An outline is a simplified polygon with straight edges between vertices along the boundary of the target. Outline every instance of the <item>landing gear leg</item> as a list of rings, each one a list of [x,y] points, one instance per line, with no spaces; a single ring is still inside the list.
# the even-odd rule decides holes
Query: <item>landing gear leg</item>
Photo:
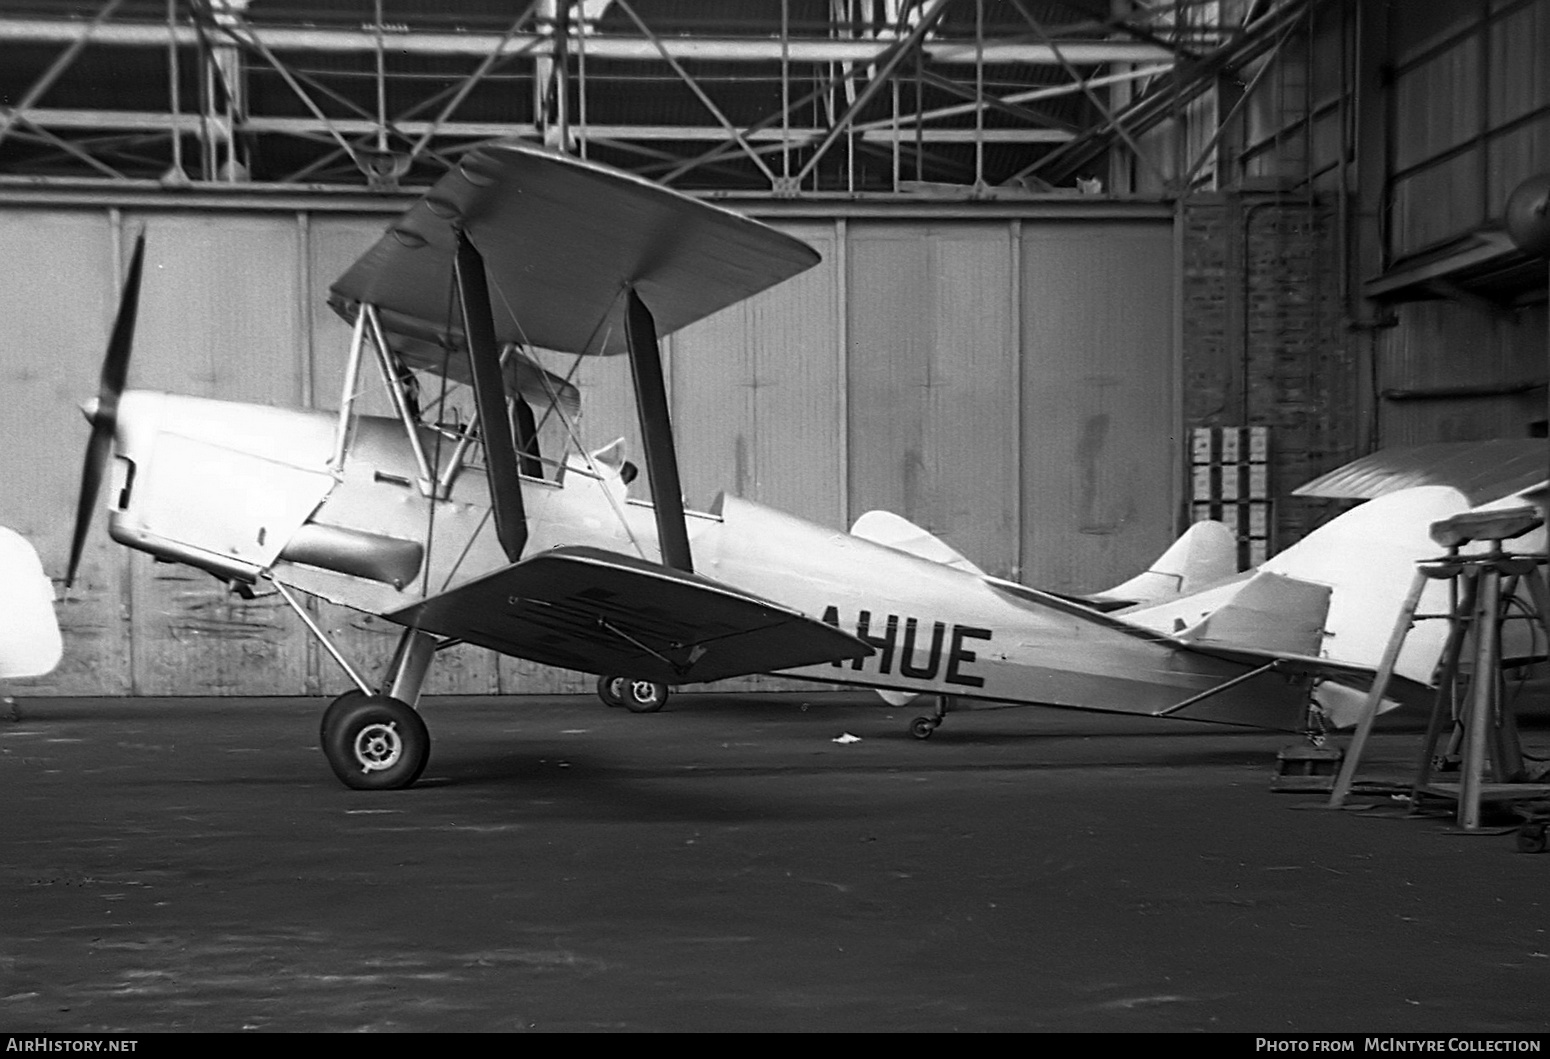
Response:
[[[923,740],[928,739],[943,722],[947,714],[957,705],[953,696],[943,694],[935,696],[936,705],[932,715],[919,717],[912,720],[909,727],[910,734],[917,739]]]
[[[428,668],[440,642],[430,634],[410,628],[404,632],[389,668],[387,682],[379,694],[371,695],[369,686],[309,613],[280,581],[270,578],[273,587],[357,687],[335,699],[325,711],[320,724],[320,744],[332,770],[348,786],[358,789],[397,789],[413,784],[428,762],[430,746],[428,730],[415,709]]]
[[[405,629],[387,673],[388,679],[381,693],[396,698],[412,707],[417,705],[425,678],[437,647],[438,640],[429,633],[414,629]]]
[[[420,775],[429,759],[430,737],[423,720],[414,708],[437,645],[435,636],[409,628],[401,638],[380,694],[371,695],[354,689],[335,699],[325,712],[320,725],[320,743],[332,770],[350,788],[371,790],[398,789],[412,785]]]

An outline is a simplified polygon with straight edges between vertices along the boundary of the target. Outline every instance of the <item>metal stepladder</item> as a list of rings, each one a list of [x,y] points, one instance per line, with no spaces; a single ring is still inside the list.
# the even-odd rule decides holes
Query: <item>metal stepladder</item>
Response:
[[[1536,508],[1524,507],[1484,512],[1469,512],[1432,524],[1431,538],[1449,551],[1445,557],[1420,562],[1359,717],[1359,722],[1329,798],[1329,808],[1340,808],[1349,796],[1357,767],[1428,583],[1439,579],[1449,582],[1449,606],[1447,614],[1418,616],[1445,618],[1450,624],[1437,669],[1437,688],[1411,794],[1413,807],[1428,797],[1456,801],[1458,825],[1469,832],[1481,828],[1481,801],[1514,802],[1550,797],[1550,784],[1521,782],[1525,768],[1512,712],[1503,708],[1503,626],[1525,590],[1532,605],[1533,630],[1550,644],[1550,593],[1545,580],[1546,555],[1506,553],[1501,544],[1544,524]],[[1457,782],[1437,780],[1435,774],[1456,749],[1461,752]],[[1460,555],[1460,547],[1473,541],[1489,543],[1484,554]],[[1450,734],[1449,752],[1439,758],[1435,750],[1446,726]],[[1487,760],[1492,764],[1494,783],[1485,782]]]

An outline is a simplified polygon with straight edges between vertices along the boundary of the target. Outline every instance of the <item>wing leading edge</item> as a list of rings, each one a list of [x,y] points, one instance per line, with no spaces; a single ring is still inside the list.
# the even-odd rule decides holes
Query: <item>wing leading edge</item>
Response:
[[[358,304],[375,304],[387,331],[440,348],[461,346],[461,328],[450,308],[450,275],[458,228],[464,229],[483,255],[494,296],[498,340],[570,353],[615,354],[626,352],[623,291],[633,288],[650,307],[660,335],[668,334],[816,265],[820,256],[802,241],[762,223],[613,168],[511,141],[472,150],[332,285],[333,308],[352,320]]]
[[[545,664],[603,675],[619,674],[670,684],[695,683],[868,656],[873,648],[849,634],[781,606],[708,579],[593,547],[561,547],[533,556],[385,616],[392,621]]]

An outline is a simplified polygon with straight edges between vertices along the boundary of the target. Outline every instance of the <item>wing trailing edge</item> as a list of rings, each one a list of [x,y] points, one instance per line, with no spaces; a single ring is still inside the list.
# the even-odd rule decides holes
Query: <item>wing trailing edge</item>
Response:
[[[850,634],[784,607],[707,578],[608,551],[586,547],[559,547],[526,559],[384,616],[391,621],[549,665],[602,675],[622,674],[669,684],[695,683],[864,657],[874,649]]]
[[[671,333],[818,264],[819,255],[802,241],[758,221],[625,172],[514,140],[475,147],[331,286],[330,304],[349,319],[359,304],[376,305],[386,331],[407,340],[406,351],[456,349],[464,343],[461,325],[450,305],[450,276],[458,231],[463,231],[484,256],[498,308],[495,322],[498,341],[568,353],[613,355],[626,352],[624,290],[634,289],[651,308],[659,336]],[[427,354],[416,365],[439,372],[441,357]]]

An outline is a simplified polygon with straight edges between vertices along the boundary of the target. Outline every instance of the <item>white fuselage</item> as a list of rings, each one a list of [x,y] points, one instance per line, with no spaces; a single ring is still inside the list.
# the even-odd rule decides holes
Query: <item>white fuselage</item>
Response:
[[[482,468],[464,467],[439,499],[428,498],[405,430],[398,420],[364,416],[354,422],[343,462],[333,466],[337,418],[333,413],[290,410],[131,390],[120,401],[112,533],[123,544],[248,581],[264,576],[357,610],[387,614],[508,564],[491,521],[489,492]],[[908,554],[744,500],[724,497],[711,513],[687,514],[695,572],[842,628],[873,644],[870,658],[791,670],[793,676],[896,690],[1138,713],[1160,713],[1247,670],[1242,664],[1192,653],[1099,616],[1080,605]],[[652,505],[627,498],[619,478],[573,466],[557,480],[521,479],[528,532],[525,556],[563,545],[584,545],[659,561]],[[1299,697],[1277,677],[1248,681],[1179,716],[1296,726]],[[455,445],[423,426],[420,439],[437,477],[446,472]]]

